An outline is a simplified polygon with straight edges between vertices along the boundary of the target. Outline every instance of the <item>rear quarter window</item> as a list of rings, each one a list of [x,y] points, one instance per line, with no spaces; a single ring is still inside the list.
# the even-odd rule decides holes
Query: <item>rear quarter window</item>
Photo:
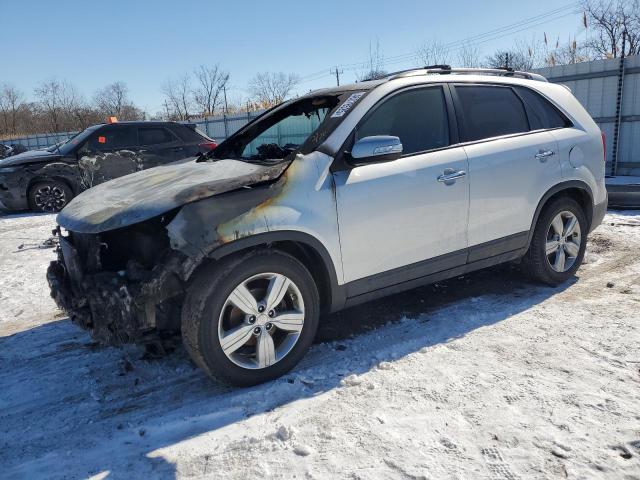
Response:
[[[544,129],[561,128],[571,126],[571,122],[553,105],[539,94],[526,87],[515,87],[518,93],[526,105],[532,130]]]

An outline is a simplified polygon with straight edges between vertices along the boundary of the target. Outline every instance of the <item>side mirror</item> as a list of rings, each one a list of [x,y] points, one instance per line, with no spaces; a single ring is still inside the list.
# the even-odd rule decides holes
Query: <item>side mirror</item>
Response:
[[[351,154],[352,163],[356,165],[391,161],[401,158],[403,147],[400,141],[399,137],[379,135],[380,136],[370,136],[362,138],[355,142],[352,149]]]

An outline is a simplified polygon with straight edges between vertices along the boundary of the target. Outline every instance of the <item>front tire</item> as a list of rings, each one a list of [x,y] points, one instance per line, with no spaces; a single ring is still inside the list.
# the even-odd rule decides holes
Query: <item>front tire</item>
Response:
[[[312,276],[298,260],[283,252],[268,250],[257,250],[236,258],[225,259],[204,268],[194,279],[187,293],[182,312],[182,330],[183,342],[192,359],[211,376],[225,383],[240,386],[251,386],[277,378],[293,368],[301,359],[312,344],[319,322],[319,294]]]
[[[61,211],[69,202],[73,197],[73,192],[67,184],[61,181],[55,180],[48,180],[50,181],[39,182],[35,184],[29,189],[28,196],[29,207],[33,211],[51,213]]]
[[[525,270],[532,279],[554,286],[564,282],[573,276],[580,266],[584,256],[588,230],[588,222],[582,207],[572,198],[563,196],[556,199],[544,208],[536,225],[529,249],[524,258],[523,263]]]

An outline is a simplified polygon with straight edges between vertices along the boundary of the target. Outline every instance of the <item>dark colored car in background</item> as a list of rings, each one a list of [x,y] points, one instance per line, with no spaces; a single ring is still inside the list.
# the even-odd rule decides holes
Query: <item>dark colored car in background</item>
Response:
[[[0,159],[2,159],[11,156],[12,152],[13,152],[13,148],[8,145],[7,145],[0,143]]]
[[[45,150],[29,151],[0,160],[0,206],[10,210],[59,211],[77,194],[100,183],[135,172],[206,153],[216,147],[216,143],[193,126],[171,122],[116,122],[91,126],[61,145],[56,145]]]

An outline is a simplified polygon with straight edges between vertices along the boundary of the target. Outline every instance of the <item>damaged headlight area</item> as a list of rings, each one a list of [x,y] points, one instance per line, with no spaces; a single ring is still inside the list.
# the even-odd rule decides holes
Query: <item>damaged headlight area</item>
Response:
[[[47,274],[52,296],[60,308],[67,313],[73,322],[90,331],[95,340],[105,344],[137,342],[162,346],[164,340],[171,339],[180,330],[180,312],[184,291],[184,279],[190,266],[189,258],[180,253],[170,249],[166,226],[176,214],[172,212],[129,227],[96,234],[63,233],[59,227],[54,233],[59,236],[58,258],[50,264]]]

